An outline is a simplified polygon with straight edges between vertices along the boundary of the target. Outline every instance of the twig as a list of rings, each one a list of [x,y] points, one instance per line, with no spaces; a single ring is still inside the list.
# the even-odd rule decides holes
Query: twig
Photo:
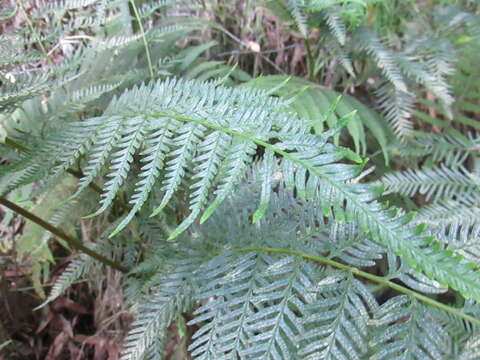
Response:
[[[128,269],[119,263],[104,256],[85,246],[76,239],[68,235],[60,229],[38,217],[34,214],[23,208],[4,198],[0,198],[0,203],[15,212],[32,221],[38,225],[64,241],[74,248],[88,255],[98,261],[123,273],[127,273]]]
[[[135,3],[134,0],[130,0],[130,3],[134,12],[136,19],[138,23],[140,32],[142,37],[146,53],[147,60],[149,68],[150,75],[153,80],[154,77],[153,66],[152,64],[150,52],[148,44],[144,30],[142,22]]]

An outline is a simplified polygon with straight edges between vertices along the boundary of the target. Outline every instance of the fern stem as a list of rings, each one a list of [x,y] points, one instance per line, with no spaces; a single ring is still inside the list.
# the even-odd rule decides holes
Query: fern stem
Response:
[[[124,273],[128,273],[128,269],[119,263],[104,256],[85,246],[76,239],[68,235],[62,230],[49,223],[23,208],[4,198],[0,198],[0,203],[15,212],[30,220],[59,238],[60,238],[76,249],[88,255],[98,261],[104,264]]]
[[[152,62],[149,48],[145,33],[142,22],[135,3],[134,0],[130,0],[130,3],[134,12],[135,17],[138,23],[140,32],[141,34],[145,49],[150,75],[153,80],[154,76],[154,75]]]
[[[8,137],[6,137],[4,141],[6,146],[7,145],[13,148],[22,152],[26,152],[30,151],[30,149],[18,143],[14,140]],[[81,178],[83,177],[83,173],[80,171],[69,168],[66,171],[70,174],[80,179]],[[92,182],[89,185],[90,188],[99,194],[102,194],[102,189],[96,184]]]
[[[314,61],[313,54],[311,49],[310,40],[307,36],[304,40],[307,53],[307,64],[308,76],[308,80],[313,81],[314,79]]]
[[[355,275],[377,283],[395,290],[401,293],[408,295],[425,304],[440,309],[465,320],[475,325],[480,326],[480,320],[454,308],[433,299],[427,296],[418,293],[401,285],[397,284],[382,277],[371,274],[358,269],[330,259],[325,257],[309,254],[298,250],[278,248],[251,246],[253,247],[237,248],[233,248],[234,251],[244,252],[255,251],[260,251],[269,253],[286,254],[302,257],[304,259],[331,266],[344,271],[347,271]]]

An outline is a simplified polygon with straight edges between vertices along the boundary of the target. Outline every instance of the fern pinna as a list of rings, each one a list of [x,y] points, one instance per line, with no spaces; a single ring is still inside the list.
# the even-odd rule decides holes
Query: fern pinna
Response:
[[[330,140],[351,117],[346,115],[335,127],[321,134],[311,134],[312,124],[291,112],[288,101],[271,97],[265,91],[227,88],[215,83],[170,79],[131,88],[113,100],[102,115],[79,122],[63,122],[47,137],[2,171],[9,174],[8,190],[39,179],[47,186],[56,182],[67,169],[79,161],[85,165],[75,198],[99,175],[106,175],[99,209],[89,216],[98,215],[108,209],[121,191],[130,192],[127,213],[110,234],[111,242],[122,241],[122,231],[134,218],[144,235],[151,252],[129,280],[132,291],[127,297],[139,314],[126,341],[122,359],[160,358],[168,326],[185,312],[193,310],[194,317],[189,323],[197,328],[190,346],[192,355],[199,359],[284,359],[288,358],[323,359],[361,359],[371,354],[377,359],[406,358],[439,359],[473,350],[475,331],[447,327],[447,315],[479,326],[476,307],[462,309],[445,305],[419,292],[438,294],[451,289],[474,301],[480,300],[480,286],[475,254],[464,261],[459,250],[436,238],[436,230],[412,221],[412,216],[378,201],[379,188],[356,181],[364,165],[363,160],[350,150],[332,144]],[[188,197],[188,213],[165,239],[150,223],[177,196]],[[67,285],[92,267],[79,259],[67,271],[53,291],[50,301]],[[404,294],[379,305],[374,294],[392,288]],[[387,268],[386,275],[380,277],[363,270],[381,261]],[[133,247],[130,256],[139,250]],[[135,158],[141,166],[135,168]]]

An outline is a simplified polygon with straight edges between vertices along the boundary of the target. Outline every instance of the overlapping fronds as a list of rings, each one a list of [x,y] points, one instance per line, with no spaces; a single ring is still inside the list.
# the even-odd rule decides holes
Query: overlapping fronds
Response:
[[[307,134],[307,124],[286,110],[286,104],[277,98],[269,98],[263,92],[231,89],[190,81],[167,80],[132,89],[113,101],[103,115],[84,122],[67,124],[21,161],[6,170],[19,172],[18,180],[11,183],[18,185],[43,177],[55,177],[76,161],[81,154],[85,154],[87,163],[79,190],[84,189],[103,168],[109,156],[110,162],[99,209],[93,215],[99,214],[109,207],[130,172],[133,156],[140,154],[143,165],[137,178],[134,192],[130,199],[131,209],[114,233],[122,229],[143,205],[156,182],[160,181],[164,195],[153,215],[157,214],[167,205],[178,190],[182,181],[188,181],[190,213],[169,237],[174,238],[190,226],[203,213],[200,221],[204,222],[231,192],[243,177],[257,150],[262,147],[265,153],[259,170],[263,175],[259,206],[253,215],[254,222],[260,219],[268,207],[271,193],[271,181],[276,162],[275,156],[279,156],[282,181],[287,188],[294,188],[298,196],[308,199],[317,199],[324,214],[339,220],[355,220],[361,229],[428,276],[474,298],[480,298],[480,288],[476,280],[477,275],[440,250],[437,254],[438,261],[432,260],[427,239],[419,235],[417,230],[403,227],[411,219],[383,209],[383,205],[375,200],[377,194],[367,185],[344,183],[358,175],[360,166],[337,162],[346,156],[356,161],[361,161],[351,152],[328,143],[328,136]],[[194,170],[192,175],[186,170],[189,166]],[[335,128],[330,131],[330,136],[336,132]]]
[[[388,138],[391,134],[379,115],[351,96],[339,93],[327,88],[299,78],[275,75],[258,78],[251,81],[246,85],[266,90],[277,89],[271,94],[281,96],[292,100],[290,105],[300,117],[308,121],[316,133],[320,134],[328,127],[334,127],[342,117],[354,111],[357,111],[348,122],[345,127],[352,139],[357,152],[365,154],[367,150],[366,146],[367,142],[366,132],[370,131],[380,146],[387,162],[388,162],[387,146]]]
[[[194,359],[242,359],[255,358],[278,359],[292,358],[305,359],[329,359],[344,358],[361,359],[368,354],[379,359],[388,359],[393,355],[408,358],[423,355],[427,358],[446,359],[458,350],[450,347],[454,331],[444,327],[442,318],[437,318],[437,310],[423,305],[409,295],[394,297],[379,307],[370,287],[366,286],[349,271],[327,269],[309,258],[300,256],[301,252],[288,253],[288,249],[304,248],[306,256],[316,254],[320,242],[350,242],[351,234],[336,229],[343,224],[317,222],[319,210],[312,202],[296,199],[289,190],[282,189],[272,196],[272,205],[256,227],[249,226],[249,210],[256,206],[251,204],[260,189],[251,186],[262,176],[253,175],[258,179],[252,182],[251,176],[234,196],[228,198],[204,226],[193,229],[195,240],[188,236],[176,240],[175,247],[192,248],[201,245],[209,251],[179,254],[183,260],[169,260],[170,266],[182,269],[193,261],[195,268],[191,269],[187,279],[197,286],[186,286],[199,305],[189,324],[197,328],[189,349]],[[174,318],[175,306],[166,309],[151,305],[156,297],[157,287],[152,294],[147,293],[140,302],[142,326],[133,328],[130,337],[137,339],[126,346],[141,350],[124,359],[141,359],[148,346],[161,338],[168,323],[161,322],[161,333],[154,335],[143,327],[154,326],[156,318]],[[184,275],[172,277],[177,270],[165,271],[162,265],[159,282],[173,285],[185,280]],[[166,292],[162,301],[177,302],[178,293]],[[154,255],[165,257],[172,251],[164,248]],[[339,252],[333,256],[341,261],[349,259]],[[236,210],[240,204],[245,204],[246,209]],[[432,292],[426,287],[417,291]],[[455,316],[457,309],[453,308],[451,316]]]
[[[19,32],[17,46],[26,52],[18,57],[9,48],[15,37],[2,38],[0,112],[11,151],[2,156],[0,194],[12,198],[28,188],[36,204],[43,202],[35,196],[49,188],[70,198],[53,215],[42,213],[52,226],[60,226],[68,216],[78,213],[77,203],[87,204],[86,187],[101,193],[99,203],[88,217],[104,214],[94,226],[109,228],[91,248],[122,266],[125,304],[136,317],[124,342],[121,360],[162,359],[174,325],[189,326],[185,349],[193,359],[439,359],[474,359],[479,357],[480,293],[480,222],[477,135],[459,136],[458,124],[478,129],[480,89],[476,81],[476,52],[458,63],[458,73],[453,74],[453,50],[480,37],[478,16],[452,10],[432,16],[431,25],[444,15],[446,26],[436,26],[436,33],[419,36],[401,22],[399,36],[383,34],[373,23],[377,4],[366,0],[282,0],[279,19],[294,20],[305,43],[309,79],[327,79],[328,88],[296,77],[268,76],[255,79],[230,64],[208,57],[229,38],[241,43],[251,35],[248,31],[236,39],[236,27],[222,23],[203,33],[212,41],[197,43],[197,36],[179,42],[192,26],[210,26],[212,22],[193,19],[193,14],[226,9],[222,6],[178,0],[142,1],[62,0],[6,9],[0,16],[9,20],[18,10],[33,18],[32,30]],[[76,280],[99,270],[100,263],[82,254],[70,263],[56,282],[44,304],[54,301]],[[67,172],[77,177],[73,191],[56,188]],[[390,156],[409,156],[408,162],[392,161],[400,171],[389,173],[388,161]],[[455,37],[466,26],[469,34],[454,41],[436,38],[440,33]],[[362,102],[373,104],[372,93],[386,121]],[[329,89],[337,85],[363,102]],[[398,208],[379,201],[387,193]],[[375,165],[363,172],[367,153]],[[41,230],[42,247],[52,238]],[[388,124],[401,143],[388,146],[393,137]],[[323,27],[320,32],[308,33],[311,26]],[[369,184],[360,183],[365,178],[380,179]],[[406,209],[419,210],[417,220]],[[253,57],[268,59],[263,51]],[[297,31],[288,40],[299,41]],[[249,83],[235,88],[236,80]],[[337,73],[339,63],[348,71]],[[68,224],[67,233],[78,230]],[[377,157],[383,151],[384,165]]]
[[[228,256],[222,256],[218,259],[213,259],[206,270],[206,285],[199,289],[201,299],[205,301],[205,305],[196,310],[196,316],[190,324],[197,324],[208,321],[193,337],[194,341],[191,345],[192,355],[199,359],[219,358],[228,357],[282,359],[292,357],[295,353],[295,337],[301,335],[302,326],[300,316],[296,315],[308,298],[309,289],[313,284],[310,279],[314,272],[309,264],[303,263],[301,259],[290,257],[280,259],[259,253],[252,252],[243,255],[231,264]],[[212,296],[215,301],[207,301]],[[221,287],[211,286],[218,283]]]

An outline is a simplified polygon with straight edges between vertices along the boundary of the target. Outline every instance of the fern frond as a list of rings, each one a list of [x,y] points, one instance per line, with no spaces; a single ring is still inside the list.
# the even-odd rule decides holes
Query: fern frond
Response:
[[[306,315],[304,322],[305,331],[300,338],[304,344],[300,346],[299,354],[305,359],[336,359],[340,358],[351,359],[362,359],[368,351],[368,322],[371,315],[378,306],[375,299],[362,283],[354,279],[352,275],[341,272],[334,272],[321,279],[316,287],[317,293],[317,299],[305,307]]]
[[[389,83],[386,83],[374,91],[380,109],[384,114],[385,118],[391,127],[394,133],[399,136],[402,141],[411,136],[413,129],[413,124],[411,120],[411,113],[414,107],[414,99],[411,93],[402,91],[398,89],[393,85]]]
[[[366,132],[370,131],[379,144],[384,154],[386,161],[388,160],[387,147],[387,139],[391,134],[380,115],[349,95],[338,93],[327,88],[299,78],[274,75],[254,79],[246,84],[255,88],[268,89],[277,89],[272,94],[291,99],[290,105],[300,117],[308,121],[315,132],[319,134],[323,132],[327,124],[330,128],[335,126],[339,119],[355,110],[357,112],[349,121],[346,127],[354,143],[357,152],[364,154],[366,150]],[[336,48],[342,48],[337,44]],[[341,99],[337,102],[340,95]]]
[[[427,201],[433,201],[446,200],[454,198],[459,199],[476,199],[480,196],[477,192],[478,186],[478,180],[475,175],[461,167],[457,168],[451,168],[441,165],[441,166],[416,170],[409,169],[404,171],[387,174],[378,181],[381,184],[385,187],[386,193],[396,192],[406,196],[412,196],[418,193],[425,195]]]
[[[323,251],[329,251],[329,257],[335,258],[339,258],[343,261],[354,266],[365,267],[374,266],[377,260],[381,259],[387,251],[385,247],[369,239],[369,236],[361,232],[356,223],[341,222],[343,223],[332,222],[329,234],[325,245],[322,244],[320,248]]]
[[[332,50],[333,55],[337,57],[342,65],[352,78],[356,77],[354,68],[352,58],[348,51],[342,46],[340,45],[335,41],[330,41],[332,42],[328,42],[328,48]]]
[[[93,259],[83,254],[81,254],[79,258],[72,261],[66,268],[61,275],[56,281],[51,289],[48,297],[45,301],[41,306],[42,307],[49,303],[53,301],[65,292],[73,283],[84,275],[90,272],[93,264]]]
[[[406,296],[398,296],[389,300],[378,308],[374,315],[374,319],[371,321],[372,325],[378,328],[378,334],[372,339],[370,343],[375,349],[375,354],[372,358],[376,360],[389,359],[413,359],[417,358],[434,360],[445,358],[449,352],[449,346],[451,341],[446,331],[429,313],[428,309]]]
[[[176,238],[174,248],[201,248],[205,250],[188,275],[190,281],[196,284],[191,290],[192,296],[199,304],[190,325],[197,327],[190,350],[194,359],[283,358],[327,359],[346,358],[363,358],[369,354],[387,359],[390,352],[426,351],[431,353],[431,338],[445,340],[439,352],[442,356],[449,354],[449,339],[435,312],[418,304],[410,297],[396,306],[380,309],[369,288],[354,278],[353,273],[344,270],[331,271],[314,265],[309,259],[315,258],[314,254],[325,251],[317,244],[330,236],[331,224],[325,223],[316,202],[299,199],[282,187],[271,195],[271,205],[255,227],[249,225],[251,210],[255,208],[253,201],[262,190],[254,185],[262,179],[259,169],[263,166],[260,162],[246,182],[238,187],[239,191],[224,202],[219,210],[210,217],[206,226],[197,226],[191,233],[192,238]],[[192,256],[197,259],[197,252],[187,253],[180,255],[184,264],[190,263]],[[152,332],[145,332],[144,341],[150,342],[158,338]],[[289,249],[305,248],[312,257],[295,256],[302,252]],[[341,241],[343,234],[336,230],[334,241]],[[159,270],[161,284],[165,281],[165,269]],[[184,274],[167,281],[175,285],[177,279],[184,280]],[[392,345],[383,353],[384,343],[400,345],[396,348]],[[161,249],[162,257],[171,256],[167,249]],[[270,252],[263,245],[278,246]],[[145,294],[146,299],[155,299],[155,294]],[[156,264],[154,260],[147,265],[148,269]],[[161,323],[162,331],[169,324]],[[277,175],[275,184],[282,181]],[[149,316],[154,319],[153,307]],[[431,324],[431,315],[436,323]],[[145,322],[154,326],[153,322]]]
[[[465,261],[475,263],[480,266],[480,223],[475,222],[468,218],[461,222],[459,221],[444,225],[442,224],[436,235],[439,240],[447,245],[447,248],[464,257]]]
[[[0,94],[0,112],[8,112],[14,110],[16,106],[20,104],[24,101],[37,95],[46,90],[51,83],[48,76],[43,73],[38,75],[23,74],[15,75],[11,74],[7,79],[2,81],[2,88]]]
[[[307,19],[306,15],[304,11],[304,0],[286,0],[286,4],[294,20],[297,27],[305,39],[308,35],[308,28]]]
[[[300,317],[296,313],[308,299],[308,289],[313,285],[311,278],[313,270],[309,265],[295,258],[284,258],[271,263],[267,268],[265,274],[269,279],[269,284],[258,289],[253,300],[258,311],[248,321],[248,329],[255,334],[251,337],[249,347],[242,352],[242,356],[272,359],[283,359],[293,353],[294,345],[293,341],[302,329]]]
[[[42,11],[61,11],[59,10],[65,11],[77,9],[91,5],[99,2],[99,0],[65,0],[45,1],[45,0],[40,2],[39,10]]]
[[[129,119],[123,124],[124,126],[117,136],[118,136],[118,140],[113,146],[113,151],[110,168],[110,172],[106,175],[110,178],[104,185],[104,192],[100,201],[100,207],[92,216],[98,215],[107,209],[113,201],[121,186],[125,180],[130,169],[130,165],[133,160],[133,156],[140,146],[140,142],[144,135],[146,129],[147,123],[146,119],[142,117],[136,117]]]
[[[382,41],[374,33],[367,31],[360,31],[355,38],[358,42],[357,46],[368,53],[374,60],[376,64],[380,69],[386,78],[394,87],[398,92],[407,93],[407,87],[402,74],[398,65],[395,53],[386,47]]]
[[[395,55],[399,66],[407,77],[411,78],[415,83],[423,85],[425,88],[439,99],[447,113],[450,113],[449,119],[452,117],[450,110],[450,108],[454,101],[454,99],[452,95],[448,84],[441,74],[439,76],[439,70],[435,71],[428,62],[426,66],[421,63],[418,58],[397,52]]]
[[[60,296],[77,280],[81,278],[93,270],[96,264],[96,260],[85,254],[80,254],[78,258],[72,261],[64,270],[51,289],[48,297],[38,308],[42,307],[58,298]],[[112,256],[112,246],[107,242],[102,240],[102,242],[95,244],[89,246],[101,255]]]
[[[447,200],[445,201],[440,201],[436,203],[428,205],[419,209],[418,215],[419,220],[428,223],[438,225],[441,223],[446,225],[456,222],[463,222],[467,220],[478,222],[480,222],[480,209],[476,203],[465,202],[465,203],[452,200]]]
[[[428,134],[423,135],[414,140],[429,153],[435,162],[443,161],[446,166],[458,166],[464,163],[467,158],[475,153],[479,149],[480,143],[480,138],[475,134],[469,134],[468,137],[453,132],[440,135]]]
[[[342,19],[339,15],[339,10],[333,7],[330,7],[324,11],[326,22],[331,32],[340,45],[345,45],[347,33],[346,35],[346,26]]]
[[[162,343],[171,322],[181,313],[188,310],[192,304],[192,292],[195,285],[192,274],[198,267],[198,258],[193,254],[187,254],[181,259],[172,259],[170,262],[170,269],[164,273],[160,283],[156,287],[152,289],[152,295],[148,296],[147,302],[143,303],[139,306],[139,313],[135,321],[132,325],[129,333],[125,339],[122,354],[120,360],[133,360],[142,359],[145,353],[151,351],[158,341]]]
[[[193,337],[194,341],[191,346],[192,354],[196,359],[221,358],[249,358],[282,359],[292,357],[295,352],[295,337],[301,334],[301,316],[296,314],[307,300],[309,288],[314,287],[310,279],[314,271],[310,266],[299,259],[285,257],[280,259],[259,253],[252,252],[243,255],[234,262],[226,255],[212,259],[209,266],[205,269],[207,276],[207,285],[199,290],[206,304],[196,311],[196,317],[189,323],[193,325],[207,321]],[[216,288],[213,284],[218,284],[221,288]],[[214,301],[207,301],[212,296]]]
[[[199,359],[212,357],[231,357],[240,356],[241,352],[248,345],[249,333],[247,326],[247,321],[254,313],[254,307],[251,302],[254,295],[254,289],[260,285],[261,270],[264,266],[265,260],[261,254],[250,253],[236,259],[227,255],[214,258],[205,266],[206,284],[199,289],[199,300],[204,300],[206,304],[195,311],[195,318],[188,324],[197,324],[209,321],[202,328],[193,335],[193,341],[189,348],[194,356],[198,356]],[[225,285],[223,289],[216,290],[211,283]],[[229,270],[222,271],[222,267]],[[228,262],[231,266],[225,266]]]
[[[181,180],[197,181],[184,171],[192,163],[208,163],[203,153],[198,151],[198,145],[210,135],[212,139],[224,137],[228,144],[214,149],[213,156],[224,159],[218,166],[211,166],[202,174],[203,184],[193,190],[189,204],[191,213],[198,214],[205,209],[206,187],[221,189],[202,217],[203,222],[214,211],[220,197],[232,190],[245,174],[245,168],[254,160],[245,152],[249,148],[255,150],[261,148],[279,157],[283,183],[290,189],[295,189],[300,197],[320,200],[319,205],[326,216],[330,216],[339,221],[355,220],[363,231],[369,233],[372,239],[382,243],[418,270],[443,284],[447,284],[466,295],[480,299],[480,288],[475,275],[466,267],[459,266],[455,258],[450,258],[449,253],[441,250],[432,258],[432,250],[428,246],[429,240],[421,236],[413,229],[407,231],[403,226],[410,221],[410,216],[397,216],[390,211],[383,210],[383,205],[375,201],[377,195],[370,186],[345,183],[358,175],[361,166],[338,162],[345,157],[361,164],[359,156],[351,152],[328,143],[328,138],[336,133],[337,127],[322,135],[308,134],[309,125],[286,110],[286,104],[279,99],[269,98],[263,92],[224,88],[192,81],[169,80],[127,91],[112,103],[102,117],[92,119],[83,123],[72,123],[65,131],[78,131],[77,140],[84,139],[83,143],[62,143],[61,147],[68,156],[64,159],[60,153],[51,160],[59,162],[52,169],[60,169],[72,163],[84,149],[90,150],[88,157],[94,160],[93,165],[86,174],[88,179],[101,167],[111,148],[113,152],[110,174],[101,203],[101,211],[109,205],[128,173],[132,157],[145,142],[145,129],[159,130],[170,118],[184,124],[175,130],[171,140],[174,146],[166,165],[163,181],[164,199],[169,199],[176,190]],[[103,142],[99,162],[97,153],[91,153],[91,144],[100,136],[98,131],[107,129],[107,137]],[[33,166],[26,158],[27,166],[19,165],[18,170],[27,172],[39,167],[36,162]],[[242,156],[231,155],[228,150],[237,150],[243,147]],[[269,171],[270,164],[266,162],[262,171]],[[221,154],[217,152],[221,147],[228,151]],[[174,231],[170,238],[176,237],[180,231]],[[45,148],[35,151],[45,154]],[[194,219],[188,216],[186,224]],[[51,171],[51,165],[44,170]],[[212,186],[207,185],[214,179]]]

